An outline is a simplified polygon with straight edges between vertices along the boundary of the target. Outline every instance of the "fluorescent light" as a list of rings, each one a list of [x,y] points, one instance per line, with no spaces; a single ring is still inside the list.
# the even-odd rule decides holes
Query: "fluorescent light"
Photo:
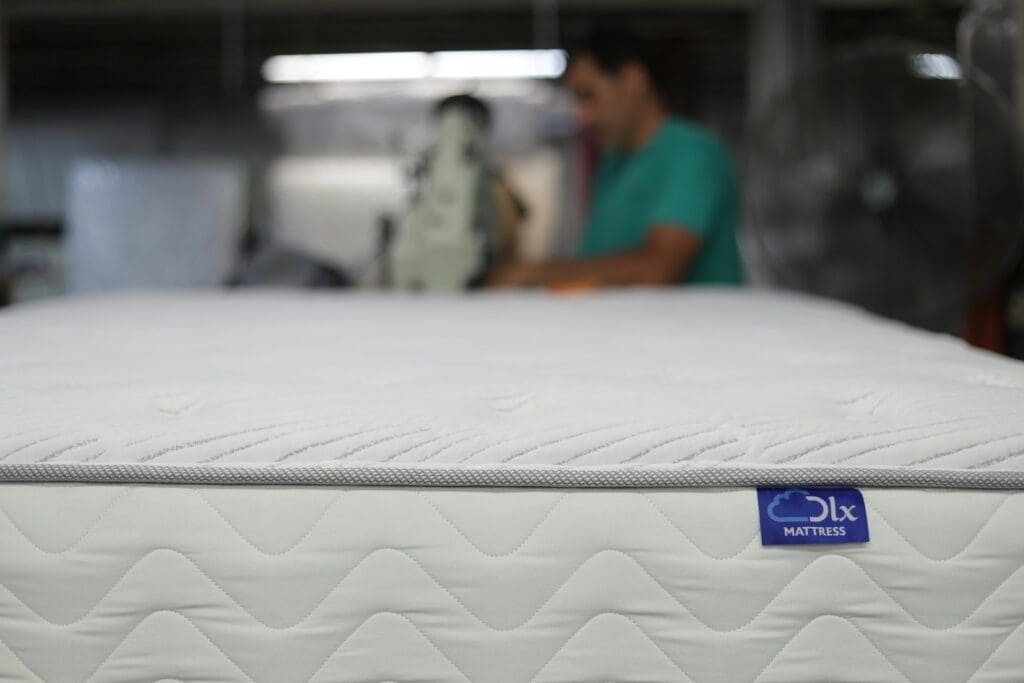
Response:
[[[560,76],[565,69],[566,61],[565,54],[559,50],[507,50],[505,51],[460,51],[438,52],[433,54],[433,69],[431,74],[432,78],[465,79],[538,78],[554,78]]]
[[[943,54],[920,53],[912,55],[909,62],[910,71],[916,76],[923,78],[950,80],[960,79],[962,74],[960,67],[956,60],[949,55]]]
[[[283,55],[270,58],[263,65],[262,72],[265,79],[273,83],[301,83],[326,82],[435,79],[468,80],[495,79],[556,78],[565,70],[566,56],[562,50],[495,50],[491,51],[469,51],[413,52]]]
[[[424,78],[429,74],[430,58],[426,52],[393,52],[384,53],[321,54],[317,55],[285,55],[272,57],[263,64],[262,72],[267,81],[278,83],[348,81],[405,80]]]

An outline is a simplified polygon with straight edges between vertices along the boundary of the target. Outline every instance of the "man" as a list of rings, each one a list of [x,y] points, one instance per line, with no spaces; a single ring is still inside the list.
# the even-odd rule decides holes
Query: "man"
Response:
[[[668,113],[666,80],[647,46],[627,34],[596,34],[572,55],[563,81],[576,100],[576,113],[582,127],[593,134],[602,150],[590,210],[577,260],[513,265],[498,269],[489,280],[493,286],[503,287],[580,285],[587,286],[673,285],[678,283],[739,284],[742,274],[735,233],[739,202],[734,169],[726,146],[709,131]]]

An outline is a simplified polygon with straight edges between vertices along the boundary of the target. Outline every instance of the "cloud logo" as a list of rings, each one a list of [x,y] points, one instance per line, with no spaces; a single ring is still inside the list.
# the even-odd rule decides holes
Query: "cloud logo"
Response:
[[[796,486],[789,488],[757,488],[758,512],[763,545],[774,545],[836,543],[861,543],[869,541],[868,524],[863,496],[859,490],[847,488],[804,488]]]
[[[773,521],[783,523],[800,522],[804,523],[810,522],[813,514],[820,512],[820,505],[814,502],[818,500],[815,496],[815,501],[808,500],[810,495],[807,490],[793,488],[776,495],[767,507],[766,512],[769,518]]]

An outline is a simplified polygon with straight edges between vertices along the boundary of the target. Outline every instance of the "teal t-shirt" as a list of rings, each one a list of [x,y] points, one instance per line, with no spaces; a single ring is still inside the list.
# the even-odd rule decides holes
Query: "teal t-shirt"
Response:
[[[742,269],[736,238],[739,204],[736,175],[727,146],[709,131],[678,118],[669,118],[643,149],[633,154],[614,152],[604,154],[599,164],[590,212],[580,247],[581,257],[598,257],[640,248],[650,228],[661,225],[676,225],[701,237],[701,248],[682,281],[690,283],[736,284],[742,282]]]

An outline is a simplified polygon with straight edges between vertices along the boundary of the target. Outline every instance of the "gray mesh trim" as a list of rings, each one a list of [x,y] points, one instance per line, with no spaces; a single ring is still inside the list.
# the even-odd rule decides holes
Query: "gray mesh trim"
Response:
[[[798,484],[808,486],[845,486],[905,488],[1024,489],[1024,471],[953,470],[898,468],[855,468],[828,466],[719,466],[715,465],[665,466],[550,467],[381,465],[373,463],[336,465],[324,464],[293,466],[249,465],[232,466],[204,465],[33,463],[0,465],[0,482],[125,483],[202,485],[269,485],[354,486],[582,488],[681,488],[783,486]]]

